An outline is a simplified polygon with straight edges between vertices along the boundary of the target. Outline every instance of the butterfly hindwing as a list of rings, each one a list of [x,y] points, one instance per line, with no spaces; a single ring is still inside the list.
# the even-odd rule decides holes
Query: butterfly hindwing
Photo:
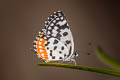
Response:
[[[68,53],[69,55],[67,47],[56,38],[51,37],[45,44],[45,46],[47,51],[48,57],[48,61],[57,61],[62,60],[62,61],[67,57]]]

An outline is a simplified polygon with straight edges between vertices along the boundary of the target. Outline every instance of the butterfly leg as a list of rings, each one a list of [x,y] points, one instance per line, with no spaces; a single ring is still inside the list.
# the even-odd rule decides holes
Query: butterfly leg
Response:
[[[71,59],[70,62],[73,62],[76,67],[76,60],[75,59]]]
[[[74,55],[76,57],[78,57],[78,54],[75,50]]]
[[[42,61],[46,63],[51,62],[47,60],[44,60]]]

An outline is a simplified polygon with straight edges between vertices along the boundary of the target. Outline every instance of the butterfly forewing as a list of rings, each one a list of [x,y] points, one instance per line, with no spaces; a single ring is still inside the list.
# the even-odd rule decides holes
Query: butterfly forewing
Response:
[[[49,23],[46,27],[46,34],[49,36],[56,38],[67,47],[69,51],[69,55],[67,56],[71,56],[74,50],[74,44],[72,34],[70,30],[69,26],[67,22],[67,20],[63,13],[61,11],[55,12],[47,19],[49,20],[45,21]]]

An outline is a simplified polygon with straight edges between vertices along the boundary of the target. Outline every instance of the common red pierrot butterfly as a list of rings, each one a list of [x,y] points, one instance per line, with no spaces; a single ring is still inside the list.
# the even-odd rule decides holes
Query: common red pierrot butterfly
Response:
[[[63,11],[58,11],[56,12],[55,12],[49,17],[48,18],[45,22],[45,28],[41,30],[35,39],[33,43],[34,50],[37,54],[37,56],[46,62],[55,61],[71,61],[69,62],[73,61],[76,65],[76,62],[74,58],[74,57],[78,55],[74,52],[74,43],[72,34],[68,24],[66,18],[62,12]]]

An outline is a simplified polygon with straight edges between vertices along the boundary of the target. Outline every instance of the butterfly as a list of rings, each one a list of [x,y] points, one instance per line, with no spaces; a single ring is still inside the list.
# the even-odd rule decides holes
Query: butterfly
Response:
[[[78,55],[74,50],[74,43],[72,33],[69,26],[67,22],[67,20],[62,11],[58,11],[56,12],[55,12],[50,16],[48,18],[45,22],[45,26],[38,34],[33,42],[33,48],[35,53],[37,53],[37,56],[41,59],[47,63],[47,62],[54,61],[61,61],[65,62],[63,61],[74,62],[76,65],[76,62],[74,58],[75,56],[79,56]]]

